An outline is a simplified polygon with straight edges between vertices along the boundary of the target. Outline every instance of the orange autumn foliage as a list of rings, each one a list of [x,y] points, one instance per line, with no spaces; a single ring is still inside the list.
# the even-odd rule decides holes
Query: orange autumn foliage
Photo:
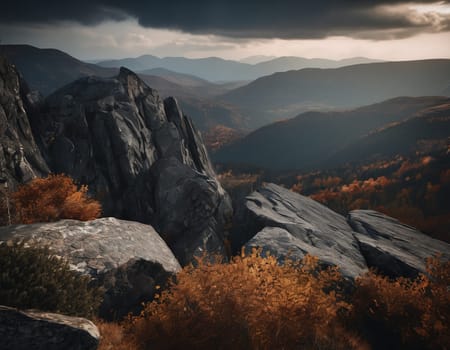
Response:
[[[280,266],[273,257],[263,258],[254,250],[251,255],[233,258],[229,264],[215,263],[200,260],[197,266],[187,266],[177,276],[177,280],[154,301],[146,305],[140,316],[127,318],[122,324],[106,323],[97,321],[102,337],[99,350],[188,349],[415,349],[448,349],[450,332],[448,319],[450,312],[450,262],[441,262],[437,256],[428,260],[427,274],[414,279],[399,278],[390,279],[372,271],[357,279],[353,292],[348,288],[344,294],[338,287],[342,279],[335,269],[318,272],[316,258],[308,256],[299,264],[289,263],[285,266]]]
[[[99,217],[101,213],[101,206],[99,202],[87,196],[88,186],[77,186],[70,177],[63,175],[51,175],[45,178],[37,178],[24,185],[20,186],[17,191],[13,193],[11,197],[16,216],[16,221],[19,223],[29,224],[39,222],[50,222],[62,219],[74,219],[83,221],[92,220]]]
[[[251,255],[233,258],[230,263],[210,263],[205,260],[199,260],[198,265],[185,267],[177,276],[176,282],[155,301],[147,305],[140,316],[132,318],[126,326],[126,331],[137,344],[137,349],[293,349],[365,349],[364,343],[339,324],[339,315],[349,308],[348,304],[342,300],[340,293],[330,288],[340,283],[341,278],[337,270],[332,268],[318,272],[316,258],[308,256],[298,266],[290,263],[280,267],[275,257],[260,257],[258,252],[254,251]]]
[[[99,345],[98,350],[136,350],[137,346],[130,337],[125,334],[123,326],[117,323],[110,322],[106,322],[101,320],[96,320],[95,323],[98,328],[101,335],[100,341]]]
[[[450,261],[442,262],[437,257],[427,259],[427,275],[421,275],[415,280],[400,278],[393,280],[372,271],[357,280],[355,292],[352,302],[353,308],[352,312],[353,324],[361,330],[375,348],[418,349],[447,349],[450,342],[450,293],[449,289],[450,281]]]

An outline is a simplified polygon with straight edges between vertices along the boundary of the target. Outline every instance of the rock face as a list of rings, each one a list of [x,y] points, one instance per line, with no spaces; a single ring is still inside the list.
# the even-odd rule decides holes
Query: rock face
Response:
[[[366,271],[367,267],[351,228],[343,217],[311,199],[297,194],[274,184],[267,184],[247,197],[246,206],[250,220],[256,222],[258,226],[255,236],[247,243],[247,247],[261,247],[281,259],[289,256],[298,260],[308,253],[317,256],[322,264],[339,266],[344,276],[353,278]]]
[[[188,118],[183,115],[175,99],[171,98],[162,101],[155,90],[151,89],[132,72],[122,67],[118,76],[110,79],[90,77],[80,79],[66,86],[47,98],[38,120],[33,120],[34,132],[43,153],[52,171],[69,175],[81,183],[88,185],[90,190],[102,203],[104,215],[117,217],[152,224],[170,246],[181,263],[186,264],[204,249],[223,254],[224,250],[222,228],[231,214],[231,203],[217,180],[200,136]]]
[[[15,68],[0,56],[0,178],[7,181],[9,185],[13,188],[19,183],[25,182],[35,177],[48,173],[48,168],[35,142],[30,125],[25,107],[26,103],[31,102],[31,96],[28,92],[26,85],[21,79]]]
[[[349,213],[348,220],[353,229],[358,232],[355,236],[358,241],[361,251],[365,258],[369,266],[376,268],[384,274],[395,277],[397,276],[416,277],[418,273],[426,273],[426,258],[440,254],[443,259],[450,260],[450,245],[446,243],[432,238],[420,232],[414,228],[401,223],[397,220],[372,210],[356,210]]]
[[[377,212],[368,210],[358,210],[350,212],[348,220],[317,202],[273,184],[267,184],[246,198],[246,210],[240,230],[250,235],[234,238],[243,240],[251,238],[246,244],[246,248],[257,247],[270,252],[282,261],[288,257],[294,260],[300,259],[307,253],[316,256],[324,265],[337,265],[344,276],[352,279],[370,268],[374,268],[391,277],[413,277],[425,272],[426,258],[440,253],[443,260],[450,260],[450,245],[431,238],[411,227],[405,225],[394,219]]]
[[[92,276],[95,282],[105,288],[104,300],[101,307],[100,316],[107,318],[120,318],[131,312],[136,312],[140,310],[141,303],[152,299],[155,293],[157,285],[164,286],[170,276],[179,270],[180,266],[173,254],[164,242],[151,226],[138,223],[110,218],[104,218],[86,222],[82,222],[74,220],[65,220],[53,223],[26,225],[20,225],[0,228],[0,241],[24,242],[29,245],[48,246],[51,252],[68,260],[72,268],[83,274]]]
[[[100,334],[96,326],[90,321],[84,318],[72,317],[57,314],[41,312],[32,310],[22,311],[8,307],[0,306],[0,337],[1,341],[0,348],[11,350],[27,350],[31,349],[40,350],[58,350],[62,349],[73,350],[96,350],[99,343]]]

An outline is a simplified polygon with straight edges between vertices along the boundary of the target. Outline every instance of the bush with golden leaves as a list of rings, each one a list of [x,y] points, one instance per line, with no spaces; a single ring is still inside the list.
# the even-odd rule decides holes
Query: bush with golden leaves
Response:
[[[126,332],[137,345],[138,349],[177,349],[181,348],[204,349],[342,349],[363,348],[362,343],[339,324],[340,314],[349,308],[335,288],[342,280],[336,269],[318,271],[317,259],[308,256],[298,265],[290,263],[280,267],[275,257],[270,256],[263,258],[255,250],[251,255],[233,258],[230,263],[211,263],[201,258],[196,266],[185,267],[177,276],[176,282],[155,301],[146,305],[141,315],[130,319],[126,326]]]
[[[14,211],[14,222],[28,224],[39,222],[50,222],[62,219],[73,219],[85,221],[94,219],[99,217],[101,213],[101,206],[99,202],[89,197],[87,193],[88,189],[87,186],[78,186],[69,176],[62,175],[51,175],[45,178],[37,178],[24,185],[20,186],[16,192],[12,193],[11,200]]]
[[[379,275],[372,271],[357,280],[356,289],[352,301],[353,307],[351,319],[352,326],[359,329],[375,348],[418,349],[447,349],[450,343],[450,262],[441,262],[438,257],[428,259],[427,268],[427,275],[422,275],[414,280],[403,278],[392,280],[387,277]]]
[[[335,269],[317,271],[317,259],[308,256],[299,264],[278,265],[274,257],[262,258],[255,251],[251,255],[233,258],[229,264],[213,263],[201,259],[196,267],[192,266],[185,267],[177,276],[177,280],[154,302],[147,304],[140,316],[128,318],[122,325],[99,323],[103,338],[99,350],[117,349],[130,350],[157,349],[409,349],[447,349],[450,342],[449,316],[450,312],[450,262],[441,262],[438,257],[428,259],[427,273],[413,280],[404,278],[390,279],[372,271],[357,279],[353,293],[346,294],[347,303],[343,300],[344,296],[339,290],[342,280]]]

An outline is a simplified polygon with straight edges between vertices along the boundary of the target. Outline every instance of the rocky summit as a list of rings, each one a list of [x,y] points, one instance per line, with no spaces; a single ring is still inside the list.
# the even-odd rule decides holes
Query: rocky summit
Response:
[[[131,71],[122,68],[118,76],[110,79],[90,77],[80,79],[68,85],[47,98],[35,133],[39,138],[39,142],[52,171],[69,175],[81,183],[88,185],[90,189],[101,201],[105,215],[150,223],[155,227],[172,249],[182,265],[190,262],[195,254],[201,254],[203,249],[223,254],[222,227],[231,213],[231,206],[228,198],[217,180],[201,138],[189,119],[183,115],[175,99],[169,98],[163,101],[155,90],[151,89]]]
[[[90,193],[101,202],[104,215],[151,224],[155,227],[183,265],[193,261],[193,257],[207,251],[225,256],[224,239],[224,227],[232,215],[231,203],[228,196],[217,180],[200,135],[188,117],[184,116],[174,98],[161,99],[156,91],[149,87],[131,71],[122,68],[118,76],[110,78],[85,77],[67,85],[37,104],[30,93],[24,94],[25,86],[14,67],[2,61],[0,73],[1,118],[0,145],[4,151],[0,153],[3,175],[11,184],[19,184],[50,172],[67,174],[79,183],[88,185]]]
[[[259,247],[275,256],[281,261],[287,258],[297,261],[307,254],[317,256],[321,265],[337,265],[345,277],[352,279],[365,272],[369,268],[374,268],[391,277],[415,277],[426,270],[426,258],[440,254],[444,260],[450,259],[450,245],[427,236],[415,229],[401,223],[397,220],[371,210],[357,210],[350,213],[348,219],[313,200],[273,184],[266,184],[259,190],[246,197],[245,210],[240,227],[241,236],[234,234],[239,239],[251,238],[246,244],[246,248]]]
[[[27,245],[49,247],[51,253],[67,260],[70,264],[72,269],[92,277],[95,283],[103,287],[105,291],[100,311],[101,316],[108,318],[121,318],[131,312],[137,313],[140,309],[142,302],[151,300],[157,291],[158,286],[164,286],[168,278],[180,270],[180,266],[170,249],[151,226],[135,222],[120,220],[113,218],[103,218],[86,222],[72,220],[64,220],[53,223],[9,226],[0,228],[0,242],[21,242]]]

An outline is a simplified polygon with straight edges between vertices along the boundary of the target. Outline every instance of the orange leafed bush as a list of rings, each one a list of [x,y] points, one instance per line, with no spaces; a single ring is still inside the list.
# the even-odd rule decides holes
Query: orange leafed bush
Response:
[[[101,335],[100,343],[98,349],[99,350],[136,350],[137,348],[132,339],[125,334],[124,329],[121,324],[114,323],[110,323],[99,320],[98,319],[95,323],[99,330]]]
[[[153,302],[146,305],[140,316],[130,317],[122,325],[98,322],[102,337],[99,350],[190,349],[416,349],[447,349],[450,342],[450,327],[449,323],[450,307],[450,262],[442,262],[437,258],[429,259],[427,273],[414,280],[404,278],[392,279],[379,275],[372,271],[357,279],[353,292],[343,295],[340,290],[341,277],[334,268],[319,272],[317,268],[317,259],[308,256],[299,264],[278,265],[274,257],[261,258],[255,250],[251,255],[233,258],[229,264],[211,263],[202,258],[196,267],[190,266],[184,268],[177,276],[177,280]]]
[[[447,349],[450,342],[450,293],[448,289],[450,285],[450,262],[440,262],[438,258],[429,258],[427,266],[428,275],[423,275],[414,280],[399,278],[395,280],[370,272],[357,280],[356,291],[353,297],[352,324],[363,332],[375,348],[420,349]]]
[[[45,178],[37,178],[24,185],[20,186],[18,190],[12,194],[12,201],[16,216],[19,223],[29,224],[37,222],[50,222],[62,219],[73,219],[85,221],[94,219],[99,217],[101,213],[101,206],[99,202],[88,197],[87,193],[88,189],[87,186],[78,187],[70,177],[63,175],[51,175]]]
[[[255,250],[251,255],[243,257],[234,257],[230,263],[222,264],[212,264],[200,259],[197,267],[187,266],[177,276],[177,281],[154,302],[147,304],[141,315],[130,320],[126,328],[129,335],[138,345],[138,349],[272,349],[346,349],[363,348],[362,343],[338,323],[339,315],[349,307],[336,291],[330,291],[330,286],[336,286],[342,280],[335,269],[317,272],[317,259],[307,256],[300,265],[288,264],[280,267],[274,257],[261,258]]]

